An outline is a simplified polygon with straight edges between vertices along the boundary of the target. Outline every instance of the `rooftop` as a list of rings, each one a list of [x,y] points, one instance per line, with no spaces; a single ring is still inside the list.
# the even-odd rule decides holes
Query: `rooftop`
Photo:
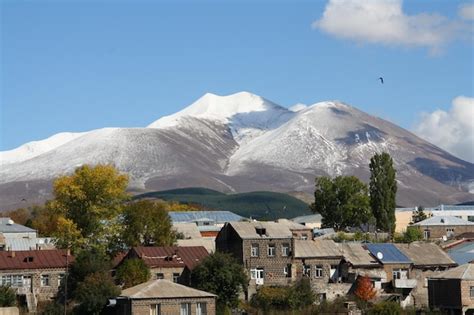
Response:
[[[299,216],[292,219],[291,219],[293,222],[301,224],[306,223],[321,223],[322,217],[320,214],[310,214],[312,215]]]
[[[434,276],[431,278],[440,279],[453,279],[470,280],[474,280],[474,265],[470,263],[465,264],[452,269],[450,269],[440,274]]]
[[[18,224],[14,222],[11,218],[7,217],[1,217],[0,220],[0,233],[33,233],[37,231],[35,230],[30,228],[23,225]]]
[[[53,250],[37,250],[15,251],[0,251],[0,270],[34,269],[66,268],[66,250],[59,250],[55,249]],[[70,255],[68,258],[68,263],[71,263],[75,259]]]
[[[371,244],[365,244],[370,253],[376,258],[383,264],[398,263],[405,263],[410,264],[411,260],[400,251],[394,244],[388,243],[375,243]]]
[[[444,226],[442,225],[449,226],[454,226],[458,225],[461,226],[470,225],[474,225],[474,222],[470,222],[453,216],[434,216],[413,224],[415,226]]]
[[[273,222],[268,222],[252,221],[250,222],[232,222],[228,223],[236,232],[242,239],[251,239],[274,238],[292,238],[292,233],[287,225],[279,223]]]
[[[363,247],[363,244],[359,243],[342,243],[338,244],[341,249],[343,253],[344,259],[355,267],[361,266],[376,267],[381,266],[377,259],[373,257],[367,249]]]
[[[213,221],[217,224],[223,224],[226,222],[234,222],[243,220],[245,218],[238,215],[229,211],[170,211],[168,213],[173,223],[186,223],[200,221],[203,219],[206,219],[206,221]]]
[[[433,243],[413,242],[409,244],[394,244],[398,249],[412,261],[415,266],[437,266],[444,265],[455,266],[456,262],[451,259],[448,254],[443,251],[439,246]]]
[[[203,260],[209,254],[205,247],[201,246],[185,246],[149,247],[139,246],[141,247],[133,247],[132,250],[138,257],[144,261],[147,266],[151,268],[162,267],[166,268],[177,267],[186,267],[191,270]]]
[[[342,250],[338,248],[337,244],[332,240],[295,240],[294,245],[295,257],[300,258],[333,257],[343,257]]]
[[[166,280],[161,279],[157,280],[153,280],[131,287],[127,289],[123,290],[120,296],[125,297],[132,299],[173,298],[183,298],[206,297],[217,297],[214,294],[192,288],[176,283]]]

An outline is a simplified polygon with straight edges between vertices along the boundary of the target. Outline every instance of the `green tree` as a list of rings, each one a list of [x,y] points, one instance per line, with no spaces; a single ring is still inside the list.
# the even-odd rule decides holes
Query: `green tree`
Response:
[[[391,157],[388,153],[383,153],[381,154],[376,154],[371,158],[369,167],[371,172],[369,188],[370,186],[370,203],[374,217],[378,228],[391,234],[395,232],[395,219],[396,197],[397,188],[396,179],[396,172],[393,166],[393,161]]]
[[[176,234],[172,227],[172,223],[167,211],[165,209],[165,204],[161,202],[156,202],[149,200],[141,200],[128,204],[125,208],[123,215],[123,224],[124,228],[122,237],[125,243],[129,246],[136,246],[140,245],[151,246],[162,246],[173,245],[176,240]]]
[[[310,279],[306,278],[302,278],[302,279],[295,283],[291,288],[288,300],[289,305],[292,310],[297,310],[313,304],[316,299],[316,297],[311,287]]]
[[[403,235],[403,239],[404,243],[410,243],[416,241],[422,240],[423,238],[423,233],[419,228],[415,227],[408,227],[406,231],[405,231]]]
[[[413,210],[412,217],[412,222],[415,223],[422,221],[428,218],[428,216],[424,211],[424,207],[422,206],[418,206],[414,212]]]
[[[338,231],[347,227],[358,226],[370,219],[370,212],[368,192],[367,186],[357,178],[353,176],[339,176],[333,179],[326,177],[320,177],[316,179],[315,194],[315,202],[309,207],[313,212],[321,214],[322,218],[322,225],[325,227],[332,227]]]
[[[8,307],[16,305],[16,294],[14,290],[8,286],[2,286],[4,285],[0,286],[0,307]]]
[[[398,315],[403,313],[403,309],[401,307],[399,303],[392,301],[384,301],[378,303],[374,305],[368,310],[367,314],[372,315]]]
[[[220,306],[227,307],[234,307],[238,305],[238,301],[239,292],[247,289],[248,283],[248,279],[242,266],[229,254],[219,252],[215,252],[204,259],[191,273],[191,283],[193,287],[216,294],[218,296],[217,301]]]
[[[80,303],[77,309],[77,314],[100,314],[103,309],[106,305],[109,298],[115,297],[120,294],[120,289],[114,283],[113,279],[108,273],[102,272],[96,272],[87,276],[78,286],[76,290],[75,297],[76,301]]]
[[[124,261],[116,271],[116,278],[120,284],[123,284],[123,288],[128,288],[145,282],[149,280],[151,275],[150,274],[150,270],[143,260],[136,258],[128,259]]]

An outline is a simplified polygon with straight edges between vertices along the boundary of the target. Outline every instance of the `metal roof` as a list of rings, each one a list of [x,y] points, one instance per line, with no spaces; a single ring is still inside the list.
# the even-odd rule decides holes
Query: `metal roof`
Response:
[[[474,222],[470,222],[453,216],[434,216],[419,222],[418,222],[412,225],[417,226],[454,226],[458,225],[462,226],[469,225],[474,225]]]
[[[170,211],[168,213],[173,223],[186,223],[199,221],[203,219],[206,219],[210,221],[214,221],[218,224],[222,224],[226,222],[234,222],[243,220],[244,218],[236,214],[229,211]]]
[[[4,243],[6,248],[13,251],[27,250],[44,249],[54,249],[55,245],[52,238],[28,238],[10,237],[6,237]]]
[[[342,250],[339,249],[336,243],[332,240],[294,240],[294,254],[295,258],[315,258],[322,257],[320,258],[337,257],[343,258]]]
[[[156,299],[163,298],[170,299],[179,298],[208,297],[215,298],[216,296],[214,294],[192,288],[176,283],[167,280],[161,279],[156,280],[151,280],[147,282],[131,287],[127,289],[123,290],[120,296],[125,297],[132,299]]]
[[[373,244],[365,244],[370,253],[376,258],[383,264],[396,263],[411,263],[411,260],[400,251],[394,244],[388,243],[375,243]],[[378,255],[380,253],[384,256],[381,258],[379,258]]]
[[[148,247],[141,246],[137,247],[133,247],[132,250],[139,258],[143,260],[148,267],[152,268],[163,267],[163,268],[170,267],[186,267],[191,270],[197,265],[206,257],[209,255],[208,251],[202,246],[196,246],[182,247],[178,246],[156,247]]]
[[[66,250],[39,250],[17,251],[0,251],[0,270],[35,269],[64,268],[66,267]],[[74,257],[70,255],[67,262],[71,263],[74,259]]]
[[[457,264],[461,265],[469,262],[474,260],[474,242],[465,242],[453,247],[448,250],[448,254]]]
[[[194,238],[200,238],[202,237],[196,224],[194,223],[173,223],[173,228],[176,232],[181,233],[184,235],[185,239]]]
[[[444,205],[442,204],[437,206],[424,208],[424,211],[429,211],[433,212],[440,211],[474,211],[474,205]],[[417,210],[417,207],[410,207],[406,208],[396,208],[396,211],[413,211]]]
[[[432,276],[431,278],[438,279],[453,279],[470,280],[474,280],[474,265],[470,263],[465,264],[452,269],[450,269],[444,272],[437,275]]]
[[[456,262],[451,259],[439,246],[433,243],[413,242],[409,244],[394,244],[398,249],[412,261],[415,266],[439,266],[444,265],[455,266]]]
[[[280,219],[276,220],[276,223],[282,224],[287,226],[290,230],[295,231],[306,230],[310,231],[313,229],[311,228],[306,226],[292,221],[287,219]]]
[[[36,230],[33,229],[16,223],[8,217],[1,217],[0,220],[0,233],[36,233]]]
[[[311,215],[299,216],[291,219],[292,221],[300,224],[305,223],[321,223],[322,219],[322,216],[319,214],[313,214]]]
[[[367,249],[363,247],[362,243],[342,243],[338,244],[342,250],[344,258],[347,261],[355,267],[360,267],[364,266],[371,267],[376,267],[381,266],[377,259],[374,258]]]
[[[242,239],[252,239],[273,238],[277,238],[281,239],[292,238],[292,233],[288,226],[282,223],[270,222],[250,221],[252,222],[229,222],[228,225],[232,227],[240,237]],[[261,235],[257,233],[257,228],[265,229],[265,234]]]

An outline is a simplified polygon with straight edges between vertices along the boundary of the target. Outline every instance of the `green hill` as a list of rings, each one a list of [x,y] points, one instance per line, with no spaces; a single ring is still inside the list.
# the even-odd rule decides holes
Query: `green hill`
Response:
[[[202,188],[185,188],[179,189],[144,193],[136,196],[133,199],[152,198],[162,199],[168,201],[176,201],[181,203],[194,204],[199,205],[208,210],[227,210],[245,217],[250,217],[262,220],[274,220],[280,218],[291,218],[302,215],[311,214],[306,203],[294,197],[285,194],[265,191],[233,194],[225,194],[214,190]]]

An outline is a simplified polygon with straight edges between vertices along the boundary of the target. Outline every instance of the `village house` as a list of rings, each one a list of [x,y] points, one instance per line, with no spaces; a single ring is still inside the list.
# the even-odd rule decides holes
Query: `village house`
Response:
[[[56,250],[5,251],[0,252],[0,285],[4,285],[11,286],[19,297],[21,301],[26,304],[30,312],[35,312],[38,301],[48,301],[56,296],[59,287],[64,278],[68,265],[74,261],[74,257],[68,254],[67,250]]]
[[[37,237],[37,231],[31,228],[15,223],[10,217],[0,217],[0,251],[3,250],[17,251],[24,250],[47,249],[54,249],[55,247],[52,238],[44,237]]]
[[[177,314],[184,315],[216,315],[216,295],[165,280],[151,280],[146,282],[122,291],[121,295],[111,301],[111,307],[116,315],[173,315]]]
[[[177,245],[181,247],[190,246],[204,246],[209,253],[215,252],[215,239],[211,237],[203,237],[200,232],[197,225],[194,223],[173,223],[173,229],[178,235],[177,241]]]
[[[190,223],[195,224],[202,237],[210,238],[214,239],[217,235],[226,222],[238,222],[246,219],[242,217],[229,211],[170,211],[168,213],[172,221],[173,225],[181,223]]]
[[[190,283],[190,273],[203,259],[209,255],[208,251],[202,246],[197,246],[181,247],[177,246],[159,247],[146,247],[140,246],[138,247],[133,247],[122,261],[133,258],[137,258],[143,260],[146,265],[150,268],[151,275],[151,279],[163,279],[187,285]]]
[[[395,244],[396,247],[406,256],[412,261],[412,266],[409,277],[416,280],[416,286],[410,293],[413,298],[414,305],[419,308],[428,307],[428,278],[436,275],[450,268],[456,267],[457,265],[439,246],[433,243],[417,242],[413,242],[409,244]]]
[[[424,239],[432,240],[435,239],[446,239],[453,238],[461,234],[474,232],[474,222],[467,221],[453,216],[434,216],[414,224],[412,226],[422,230]]]
[[[428,295],[430,308],[435,309],[439,309],[448,314],[456,315],[459,314],[474,314],[474,264],[468,263],[446,271],[428,279]]]

